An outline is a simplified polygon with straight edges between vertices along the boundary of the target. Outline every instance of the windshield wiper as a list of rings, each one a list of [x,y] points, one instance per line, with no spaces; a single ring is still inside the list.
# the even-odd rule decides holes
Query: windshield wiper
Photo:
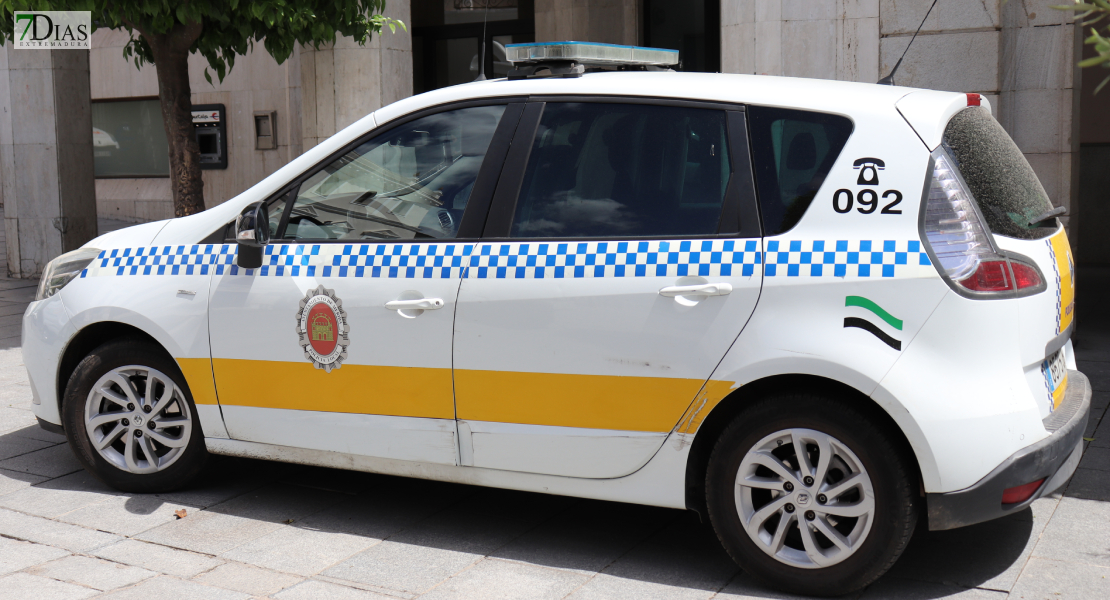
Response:
[[[1027,225],[1032,226],[1054,217],[1065,214],[1067,211],[1066,207],[1057,207],[1029,220]]]

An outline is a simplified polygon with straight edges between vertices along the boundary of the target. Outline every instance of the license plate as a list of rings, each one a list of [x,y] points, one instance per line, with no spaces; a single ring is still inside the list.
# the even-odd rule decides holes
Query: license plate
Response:
[[[1063,399],[1067,381],[1067,371],[1063,349],[1060,349],[1052,355],[1045,359],[1042,364],[1042,370],[1051,399],[1051,407],[1053,411],[1057,408]]]

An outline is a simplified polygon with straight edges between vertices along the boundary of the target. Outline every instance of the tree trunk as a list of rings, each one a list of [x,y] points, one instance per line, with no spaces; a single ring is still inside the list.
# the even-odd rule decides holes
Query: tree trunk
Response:
[[[188,67],[189,48],[201,33],[201,23],[179,25],[168,33],[143,36],[153,54],[158,80],[160,102],[169,150],[170,176],[175,216],[180,217],[198,213],[204,210],[203,183],[199,159],[199,149],[194,130],[191,113],[191,90]]]

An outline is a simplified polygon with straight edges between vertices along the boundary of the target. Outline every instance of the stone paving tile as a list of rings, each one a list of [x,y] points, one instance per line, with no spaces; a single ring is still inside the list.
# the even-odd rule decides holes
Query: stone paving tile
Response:
[[[1043,599],[1060,600],[1090,600],[1100,598],[1110,598],[1110,569],[1090,565],[1032,557],[1027,564],[1021,577],[1008,597],[1013,600],[1039,600]]]
[[[234,516],[214,513],[210,511],[199,511],[182,519],[162,525],[144,532],[134,537],[140,540],[211,555],[221,554],[243,544],[279,529],[281,524]]]
[[[571,598],[592,598],[613,588],[620,589],[619,597],[671,597],[704,597],[720,590],[737,574],[738,568],[722,547],[709,526],[698,523],[696,515],[687,512],[662,531],[635,547],[619,558],[576,592]],[[619,582],[626,582],[627,589],[620,588]]]
[[[861,600],[930,600],[939,598],[959,600],[1006,600],[1007,592],[974,588],[968,588],[927,582],[923,582],[885,576],[864,591],[860,597]]]
[[[419,545],[385,541],[327,570],[323,574],[333,578],[366,584],[382,588],[413,593],[422,593],[481,559],[481,554],[449,550]]]
[[[61,559],[27,569],[27,573],[87,587],[102,591],[108,591],[131,585],[156,575],[156,573],[140,568],[88,557],[72,555]]]
[[[0,537],[0,575],[4,575],[12,572],[19,571],[28,567],[60,558],[69,554],[67,551],[49,546]]]
[[[279,523],[292,522],[318,512],[347,500],[346,496],[336,492],[279,484],[273,484],[247,493],[209,508],[212,513],[248,518],[255,520]]]
[[[1089,378],[1092,390],[1098,392],[1110,392],[1110,362],[1098,361],[1076,360],[1077,369]]]
[[[231,562],[220,566],[197,576],[192,580],[200,583],[237,591],[258,596],[271,595],[303,581],[302,577],[283,574],[240,563]]]
[[[306,528],[298,524],[284,527],[248,542],[224,554],[222,558],[238,561],[297,575],[310,576],[346,559],[378,543],[378,539],[329,531]]]
[[[164,501],[199,508],[211,507],[237,497],[266,485],[274,480],[286,465],[265,461],[251,460],[217,456],[212,458],[202,474],[188,488],[154,495]]]
[[[87,552],[120,540],[118,536],[11,511],[0,508],[0,535],[63,548],[75,552]]]
[[[1033,551],[1037,541],[1060,501],[1058,497],[1051,496],[1035,501],[1031,508],[1001,519],[948,531],[928,531],[923,523],[919,526],[905,551],[889,572],[889,576],[968,588],[981,588],[1005,591],[1010,590],[1019,576],[1026,559]]]
[[[1110,471],[1110,448],[1105,448],[1094,446],[1090,446],[1085,450],[1084,455],[1080,463],[1079,468],[1107,471]]]
[[[581,501],[578,505],[514,540],[493,554],[494,557],[584,573],[598,572],[643,539],[660,530],[681,516],[681,512],[667,509],[597,501]]]
[[[291,470],[278,479],[279,483],[342,493],[352,495],[363,493],[373,488],[394,483],[398,478],[362,472],[320,467],[299,466],[299,470],[295,471]]]
[[[368,591],[317,580],[307,580],[302,583],[285,590],[273,596],[279,600],[396,600],[396,596],[383,595]]]
[[[1064,498],[1041,535],[1032,555],[1036,557],[1079,563],[1085,563],[1110,568],[1110,503],[1082,499]]]
[[[349,534],[372,539],[384,539],[477,492],[471,487],[430,481],[398,478],[391,478],[391,486],[377,491],[359,495],[347,501],[301,519],[296,522],[298,526],[324,531]]]
[[[57,445],[4,460],[0,460],[0,469],[19,471],[54,478],[81,470],[81,465],[73,455],[68,445]]]
[[[0,600],[79,600],[90,597],[98,593],[96,590],[24,573],[17,573],[0,578]]]
[[[100,504],[119,493],[107,487],[84,469],[76,472],[0,497],[0,507],[49,518],[56,517],[87,506]]]
[[[713,596],[713,600],[812,600],[811,596],[800,596],[780,591],[766,586],[746,573],[741,572],[732,579],[717,595]],[[839,597],[839,600],[858,600],[864,592],[860,591]],[[922,585],[919,581],[916,585]]]
[[[0,436],[0,461],[15,457],[55,445],[52,443],[14,435],[8,435],[6,436]]]
[[[65,436],[44,430],[34,419],[34,415],[27,411],[33,423],[32,425],[25,425],[24,427],[3,433],[3,438],[11,435],[39,440],[57,444],[63,444],[67,442]]]
[[[589,576],[579,573],[494,559],[485,559],[474,566],[449,579],[421,597],[430,600],[464,599],[487,600],[554,600],[563,598],[586,582]]]
[[[58,520],[125,536],[133,536],[166,523],[177,521],[175,511],[184,508],[190,513],[196,509],[178,504],[168,503],[156,497],[147,495],[135,495],[131,496],[113,496],[100,503],[89,505],[57,517]]]
[[[98,600],[246,600],[251,597],[244,593],[204,585],[190,581],[186,581],[166,576],[149,579],[137,585],[100,596]]]
[[[2,496],[24,489],[32,485],[49,480],[46,477],[13,471],[8,471],[0,469],[0,496]]]
[[[31,427],[38,427],[36,418],[30,411],[21,409],[4,406],[0,406],[0,434],[8,434],[13,431],[22,430]]]
[[[669,585],[657,582],[623,578],[602,573],[594,577],[566,598],[570,600],[701,600],[714,597],[716,590],[708,590]]]
[[[1076,470],[1070,481],[1066,491],[1068,497],[1080,498],[1110,502],[1110,471],[1081,468]]]
[[[183,578],[191,578],[201,573],[215,568],[224,563],[222,560],[201,554],[134,540],[126,539],[97,550],[94,555],[113,561],[141,567],[154,571]]]

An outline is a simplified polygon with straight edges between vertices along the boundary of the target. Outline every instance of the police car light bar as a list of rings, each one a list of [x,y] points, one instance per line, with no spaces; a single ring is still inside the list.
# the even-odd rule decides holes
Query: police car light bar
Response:
[[[675,50],[588,42],[565,41],[553,42],[514,44],[506,45],[507,60],[517,66],[521,66],[534,63],[571,62],[583,65],[618,66],[667,67],[677,65],[679,61],[679,52]]]

